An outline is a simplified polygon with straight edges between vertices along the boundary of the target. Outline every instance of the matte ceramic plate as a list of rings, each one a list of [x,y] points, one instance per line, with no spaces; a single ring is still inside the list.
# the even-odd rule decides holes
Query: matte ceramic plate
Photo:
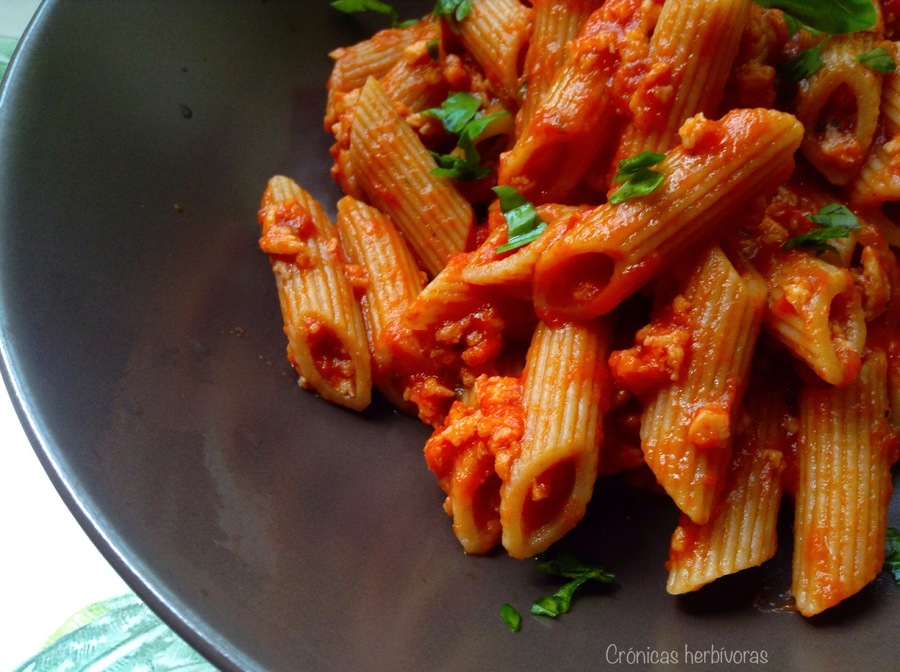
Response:
[[[299,389],[285,357],[277,299],[268,261],[257,249],[256,211],[265,182],[272,173],[289,174],[330,205],[340,195],[329,179],[329,139],[321,126],[330,48],[357,41],[384,23],[339,15],[324,1],[55,0],[44,5],[11,67],[0,100],[0,319],[5,377],[47,471],[91,537],[140,595],[189,641],[225,670],[579,670],[645,666],[631,662],[675,654],[684,668],[749,669],[750,652],[776,670],[897,670],[900,593],[886,575],[838,608],[812,621],[778,609],[786,600],[788,556],[679,600],[666,594],[664,561],[676,513],[658,498],[633,494],[605,482],[583,523],[563,546],[603,563],[618,576],[613,590],[585,591],[570,613],[556,621],[526,616],[521,633],[508,632],[498,613],[505,601],[526,612],[532,600],[556,587],[529,562],[463,555],[441,508],[443,497],[421,454],[427,429],[378,402],[361,416],[339,409]],[[402,18],[424,14],[432,3],[397,3]]]

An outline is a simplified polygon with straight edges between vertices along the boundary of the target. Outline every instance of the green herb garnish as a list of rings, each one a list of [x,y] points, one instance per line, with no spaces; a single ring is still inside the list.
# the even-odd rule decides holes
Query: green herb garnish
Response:
[[[801,51],[795,56],[779,64],[776,68],[779,75],[782,79],[796,83],[810,76],[819,70],[824,64],[821,58],[821,52],[822,48],[827,41],[827,38],[814,47]]]
[[[440,108],[433,108],[425,110],[423,114],[440,119],[444,127],[449,133],[460,134],[468,123],[474,119],[481,106],[481,100],[471,94],[463,92],[450,94]]]
[[[603,584],[610,584],[614,579],[614,575],[607,571],[600,565],[582,559],[570,553],[562,553],[552,559],[542,555],[538,569],[555,576],[571,579],[552,595],[543,596],[534,602],[531,608],[531,613],[535,615],[547,616],[553,618],[569,612],[576,590],[589,581],[596,581]]]
[[[645,151],[637,155],[619,162],[615,178],[615,182],[625,182],[617,190],[610,195],[609,202],[613,204],[617,204],[632,198],[648,195],[661,185],[664,178],[663,174],[649,168],[659,163],[666,157],[662,154]]]
[[[436,39],[430,40],[426,43],[426,48],[429,55],[432,60],[436,62],[440,60],[440,41],[437,37]]]
[[[369,11],[388,16],[393,27],[403,27],[411,25],[417,22],[417,20],[411,20],[400,22],[398,16],[396,9],[388,3],[381,0],[333,0],[331,4],[335,9],[348,14]]]
[[[514,607],[507,603],[506,603],[501,606],[501,618],[507,626],[512,632],[518,632],[521,628],[522,619],[521,615]]]
[[[506,186],[497,186],[492,189],[500,201],[501,210],[507,222],[508,232],[508,242],[497,248],[497,252],[501,253],[521,247],[537,239],[545,229],[547,225],[538,215],[534,205],[527,200],[519,191],[512,187]]]
[[[757,4],[767,8],[779,9],[805,25],[829,34],[845,34],[868,29],[875,25],[877,18],[877,12],[871,0],[756,0]]]
[[[885,561],[883,566],[884,570],[890,573],[896,584],[900,587],[900,532],[896,528],[888,527],[886,537],[886,550]]]
[[[844,205],[837,203],[831,203],[822,207],[817,214],[808,216],[807,220],[819,227],[794,237],[784,243],[783,248],[788,250],[798,247],[813,251],[820,255],[828,251],[838,251],[828,241],[833,239],[849,237],[851,230],[859,228],[859,223],[855,215]]]
[[[433,13],[434,16],[447,22],[455,32],[458,32],[458,24],[471,13],[472,9],[471,0],[437,0]]]
[[[450,154],[431,153],[438,166],[432,173],[436,175],[453,178],[458,181],[468,181],[480,179],[491,173],[490,169],[482,165],[480,156],[475,147],[475,143],[492,121],[508,114],[504,112],[490,115],[480,115],[481,100],[466,92],[458,92],[450,95],[440,107],[424,110],[422,114],[440,119],[447,132],[458,136],[457,151]]]
[[[856,60],[877,72],[883,74],[890,74],[897,68],[896,63],[891,55],[881,46],[870,51],[857,56]]]

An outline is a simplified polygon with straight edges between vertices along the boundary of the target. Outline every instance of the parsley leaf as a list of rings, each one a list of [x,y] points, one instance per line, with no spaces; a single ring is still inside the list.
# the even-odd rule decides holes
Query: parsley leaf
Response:
[[[847,0],[822,2],[822,0],[755,0],[762,7],[780,9],[798,21],[817,30],[831,34],[850,33],[870,28],[876,24],[877,13],[872,0]]]
[[[521,628],[522,619],[521,615],[511,604],[506,603],[501,606],[501,618],[507,626],[512,632],[518,632]]]
[[[782,247],[787,250],[799,247],[813,251],[817,254],[822,254],[827,251],[837,251],[827,240],[849,237],[849,232],[854,229],[858,229],[860,225],[855,215],[844,205],[837,203],[831,203],[822,207],[817,214],[806,217],[809,221],[819,227],[787,240]]]
[[[569,611],[576,590],[589,581],[596,581],[607,585],[613,581],[614,576],[599,565],[582,559],[570,553],[562,553],[553,559],[544,555],[540,556],[542,560],[538,566],[539,569],[555,576],[559,576],[570,579],[553,594],[541,597],[532,604],[531,614],[554,618]]]
[[[468,16],[472,10],[471,0],[437,0],[433,13],[435,17],[448,21],[454,29],[458,29],[458,23]]]
[[[393,26],[398,27],[407,26],[417,22],[413,20],[400,23],[396,9],[388,3],[381,0],[333,0],[331,4],[333,8],[348,14],[369,11],[388,16]]]
[[[890,74],[897,68],[896,63],[891,55],[883,47],[879,47],[867,52],[856,56],[856,60],[877,72],[883,74]]]
[[[440,119],[444,127],[449,133],[460,134],[468,123],[473,120],[481,105],[480,99],[466,92],[459,92],[451,94],[439,108],[424,109],[423,114]]]
[[[481,102],[477,97],[465,92],[458,92],[450,95],[439,108],[424,110],[422,114],[440,119],[446,131],[458,136],[457,152],[449,154],[431,153],[439,167],[433,173],[440,176],[450,177],[459,181],[468,181],[480,179],[491,173],[490,169],[481,165],[480,156],[475,147],[475,143],[492,121],[507,114],[499,113],[491,115],[483,115],[479,113]]]
[[[884,570],[891,574],[896,584],[900,587],[900,532],[896,528],[888,527],[886,537],[886,552],[884,566]]]
[[[618,165],[615,181],[624,183],[614,192],[610,196],[608,201],[612,204],[617,204],[635,197],[648,195],[660,186],[664,179],[664,175],[649,168],[663,161],[666,155],[645,151],[633,157],[620,161]]]
[[[436,38],[427,42],[426,47],[428,53],[431,59],[437,63],[440,59],[440,40]]]
[[[537,214],[535,207],[515,188],[507,186],[497,186],[492,189],[500,201],[501,211],[506,219],[508,230],[508,242],[496,249],[499,254],[526,245],[539,237],[547,225]]]
[[[824,64],[820,56],[822,48],[827,41],[827,38],[814,47],[801,51],[795,56],[777,65],[776,70],[779,75],[782,79],[796,83],[810,76],[819,70]]]

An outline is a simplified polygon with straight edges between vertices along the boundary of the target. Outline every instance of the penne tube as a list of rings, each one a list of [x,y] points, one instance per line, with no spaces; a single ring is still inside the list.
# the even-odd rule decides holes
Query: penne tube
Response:
[[[587,323],[568,323],[553,327],[543,323],[538,325],[527,357],[523,380],[524,431],[520,453],[512,462],[508,475],[503,475],[500,509],[503,546],[511,556],[518,558],[530,557],[546,549],[576,525],[584,515],[598,473],[602,440],[602,418],[610,403],[610,385],[606,360],[609,352],[610,326],[606,320]]]
[[[542,319],[586,319],[607,313],[633,292],[655,278],[688,253],[713,240],[762,193],[771,193],[793,171],[793,155],[801,142],[802,128],[792,115],[759,109],[731,111],[718,122],[696,116],[681,128],[682,145],[672,150],[656,169],[665,177],[660,187],[648,195],[620,203],[600,205],[551,246],[537,262],[533,282],[535,308]]]
[[[331,131],[332,126],[347,108],[343,97],[361,88],[370,77],[381,78],[397,63],[409,46],[418,41],[425,41],[436,38],[439,33],[439,26],[435,21],[424,20],[411,26],[380,31],[371,38],[351,46],[335,49],[329,55],[334,61],[334,66],[327,83],[328,97],[325,120],[325,129]]]
[[[867,355],[857,380],[843,388],[817,383],[806,385],[800,393],[798,446],[799,478],[795,509],[792,590],[799,612],[805,616],[818,614],[860,590],[880,573],[884,558],[888,507],[892,489],[890,466],[896,450],[896,435],[887,427],[886,360],[884,351],[876,350]]]
[[[436,176],[431,173],[437,166],[417,135],[397,113],[376,79],[370,78],[363,88],[355,109],[351,134],[350,153],[355,176],[371,203],[387,214],[395,223],[427,272],[434,276],[442,269],[451,255],[465,248],[474,219],[472,208],[448,178]]]
[[[762,319],[765,302],[765,285],[756,273],[735,254],[733,262],[719,246],[712,247],[690,271],[683,290],[638,335],[635,347],[614,353],[609,361],[616,378],[645,401],[641,427],[641,444],[646,463],[679,509],[698,525],[706,524],[722,491],[730,459],[737,415]]]
[[[882,136],[876,139],[849,190],[851,200],[855,203],[870,205],[900,200],[900,72],[895,71],[883,77],[879,109],[880,119],[883,127]],[[888,44],[886,49],[897,61],[899,51],[895,42]]]
[[[350,283],[344,272],[344,263],[336,229],[321,206],[312,196],[286,177],[276,176],[270,180],[263,196],[259,219],[262,230],[259,247],[270,256],[280,299],[288,345],[288,358],[299,374],[301,386],[315,390],[325,399],[355,410],[365,409],[371,401],[371,365],[362,316]]]
[[[518,378],[481,376],[476,382],[467,402],[455,402],[442,426],[437,427],[426,443],[424,450],[427,465],[435,475],[446,496],[444,510],[453,519],[453,531],[465,551],[472,554],[487,553],[501,541],[500,504],[501,473],[505,473],[512,456],[518,452],[524,426],[522,407],[522,386]]]
[[[517,106],[521,98],[520,69],[531,28],[531,9],[516,0],[471,0],[471,11],[459,24],[459,34],[465,47],[482,67],[488,80],[499,94],[505,104]]]
[[[640,79],[634,98],[642,102],[631,106],[634,116],[624,131],[613,164],[646,151],[665,153],[678,143],[678,129],[687,119],[701,113],[710,118],[717,118],[727,81],[740,44],[740,38],[749,17],[752,0],[667,0],[663,6],[651,38],[649,59],[652,64],[647,75]]]
[[[498,288],[530,300],[531,294],[531,283],[534,267],[542,252],[577,221],[579,217],[589,212],[589,208],[554,204],[547,204],[536,207],[537,217],[548,226],[538,239],[529,244],[513,250],[502,252],[497,250],[508,242],[508,234],[506,225],[497,226],[479,247],[469,257],[460,272],[461,280],[476,286]]]
[[[588,18],[579,36],[569,45],[565,62],[558,70],[552,83],[524,126],[514,147],[502,155],[498,175],[499,182],[516,188],[535,204],[564,201],[600,154],[613,149],[612,142],[617,125],[612,114],[616,101],[611,89],[612,80],[623,59],[622,54],[634,49],[628,39],[647,19],[638,8],[640,0],[614,0],[605,4]]]
[[[409,412],[412,410],[405,394],[414,372],[406,370],[408,366],[401,353],[408,359],[410,355],[409,348],[397,352],[399,344],[412,338],[401,326],[402,316],[424,285],[422,275],[405,243],[388,217],[376,209],[346,195],[337,204],[337,225],[343,246],[350,260],[364,268],[366,280],[365,289],[360,301],[367,330],[375,384],[392,404]],[[414,358],[414,371],[429,370],[424,356]]]
[[[846,185],[856,178],[871,146],[877,130],[882,89],[882,75],[857,60],[857,56],[871,51],[878,43],[875,34],[866,32],[856,32],[851,34],[833,36],[821,45],[818,56],[824,65],[801,82],[796,99],[796,115],[805,128],[804,138],[801,149],[806,158],[833,184]]]
[[[543,100],[554,80],[556,73],[565,61],[567,44],[577,37],[588,17],[602,4],[602,0],[534,0],[532,4],[533,28],[526,55],[524,69],[527,86],[520,110],[516,120],[518,129],[527,126],[535,110]]]
[[[788,403],[783,387],[771,382],[751,388],[746,397],[747,426],[737,438],[723,493],[707,523],[699,525],[682,513],[671,541],[668,568],[667,591],[671,594],[681,594],[693,591],[719,578],[759,565],[774,556],[777,546],[777,522],[782,493],[782,475],[786,466],[784,455],[790,448],[791,437],[787,431]]]
[[[785,249],[785,244],[792,235],[805,232],[796,223],[811,227],[807,217],[816,213],[829,199],[824,192],[797,184],[791,181],[780,189],[768,207],[765,216],[758,225],[750,229],[754,247],[753,264],[767,284],[767,303],[764,321],[764,329],[824,381],[836,385],[847,385],[858,375],[867,330],[862,292],[851,270],[842,266],[841,254],[829,252],[827,256],[819,256],[800,248]],[[847,252],[852,252],[857,246],[856,236],[847,238]],[[844,241],[834,240],[835,247]]]

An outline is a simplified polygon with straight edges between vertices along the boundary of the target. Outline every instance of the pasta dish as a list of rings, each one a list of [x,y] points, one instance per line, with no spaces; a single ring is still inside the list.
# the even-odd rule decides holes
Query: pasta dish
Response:
[[[812,18],[752,0],[473,0],[441,3],[423,19],[387,27],[363,42],[335,50],[323,125],[334,137],[332,174],[345,194],[337,203],[323,203],[287,176],[272,176],[262,198],[260,248],[271,260],[283,313],[288,357],[304,387],[354,411],[368,407],[374,391],[433,429],[423,454],[442,491],[453,531],[466,553],[483,554],[501,545],[514,558],[529,558],[545,550],[580,522],[601,476],[618,475],[634,486],[663,492],[680,511],[668,557],[668,593],[685,593],[773,557],[780,509],[794,511],[792,591],[798,612],[812,617],[862,589],[882,570],[900,420],[900,184],[900,19],[896,1],[843,3],[863,8],[852,18],[810,2]]]

